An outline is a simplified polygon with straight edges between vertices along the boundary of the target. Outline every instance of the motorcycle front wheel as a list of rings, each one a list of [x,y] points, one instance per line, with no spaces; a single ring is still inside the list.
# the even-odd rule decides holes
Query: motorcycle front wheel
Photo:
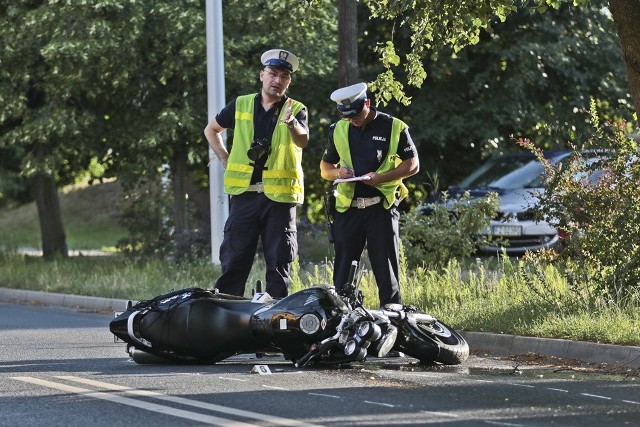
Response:
[[[424,323],[419,321],[414,324],[405,320],[402,325],[403,333],[398,335],[403,336],[399,340],[398,345],[403,352],[418,359],[424,363],[438,363],[448,365],[457,365],[465,361],[469,355],[469,348],[468,344],[462,336],[454,330],[438,320],[432,323]]]

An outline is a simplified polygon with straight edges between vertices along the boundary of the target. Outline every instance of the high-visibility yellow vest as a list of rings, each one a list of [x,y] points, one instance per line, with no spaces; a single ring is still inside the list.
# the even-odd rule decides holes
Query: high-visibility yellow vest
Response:
[[[402,162],[397,154],[399,142],[401,132],[408,127],[405,123],[393,117],[391,134],[388,152],[384,160],[376,172],[383,173],[395,168]],[[349,167],[353,164],[349,147],[349,121],[345,119],[338,121],[335,127],[333,137],[335,146],[340,157],[340,165],[343,167]],[[395,204],[397,191],[399,190],[398,200],[402,200],[408,195],[408,190],[401,179],[390,181],[375,186],[383,195],[384,208],[388,209]],[[336,208],[338,212],[344,212],[350,207],[354,196],[355,186],[355,182],[338,183],[336,198]]]
[[[303,172],[301,163],[303,150],[294,143],[287,126],[282,121],[286,109],[282,107],[274,130],[271,142],[271,151],[266,163],[262,176],[265,196],[273,200],[279,202],[302,204],[304,196]],[[251,177],[254,169],[247,154],[254,136],[253,118],[255,93],[237,97],[236,102],[235,122],[233,144],[224,174],[224,192],[233,195],[237,195],[246,191],[250,184]],[[303,104],[293,99],[292,106],[292,115],[295,115],[304,108]]]

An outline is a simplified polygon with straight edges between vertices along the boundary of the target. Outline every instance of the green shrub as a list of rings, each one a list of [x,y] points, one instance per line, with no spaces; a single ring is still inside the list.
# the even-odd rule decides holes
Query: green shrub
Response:
[[[562,165],[552,165],[542,156],[542,152],[529,141],[523,139],[520,144],[532,150],[544,165],[547,176],[545,191],[541,196],[538,213],[568,237],[565,241],[564,250],[554,258],[575,289],[588,285],[591,290],[591,304],[597,304],[596,299],[611,300],[638,305],[640,292],[640,247],[638,240],[640,233],[640,193],[637,186],[640,181],[640,164],[636,141],[628,136],[626,123],[600,123],[596,115],[591,113],[595,131],[592,137],[574,147],[576,152],[570,162]],[[597,161],[589,161],[587,156],[592,157],[594,150],[601,155]]]
[[[498,208],[498,195],[490,192],[484,199],[472,199],[468,192],[457,198],[450,198],[445,190],[442,194],[441,203],[435,203],[429,206],[431,212],[426,214],[419,208],[414,209],[402,217],[401,238],[405,248],[407,263],[410,267],[425,265],[432,267],[444,267],[452,259],[470,256],[474,253],[479,245],[485,245],[489,242],[488,237],[482,234],[482,230],[489,226],[490,219],[496,215]]]
[[[127,237],[119,240],[117,246],[120,251],[126,254],[133,254],[148,257],[154,255],[159,255],[163,256],[168,254],[171,241],[171,233],[169,219],[169,194],[158,180],[148,180],[137,184],[125,189],[124,201],[120,205],[121,214],[119,219],[121,223],[128,231]]]
[[[178,231],[174,225],[174,213],[172,203],[173,194],[171,185],[160,179],[141,180],[124,188],[124,199],[119,206],[120,212],[119,221],[128,231],[127,236],[119,240],[117,246],[118,250],[130,256],[145,258],[156,256],[174,261],[178,263],[198,260],[206,257],[211,253],[210,234],[210,218],[197,211],[191,202],[187,201],[187,221],[189,226],[185,230]]]

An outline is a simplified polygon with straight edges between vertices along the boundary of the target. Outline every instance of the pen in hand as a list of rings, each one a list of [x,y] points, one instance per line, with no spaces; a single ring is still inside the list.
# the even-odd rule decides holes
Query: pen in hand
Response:
[[[355,177],[355,173],[353,169],[349,165],[345,163],[345,165],[344,167],[347,171],[349,175],[347,176],[348,178],[353,177]]]

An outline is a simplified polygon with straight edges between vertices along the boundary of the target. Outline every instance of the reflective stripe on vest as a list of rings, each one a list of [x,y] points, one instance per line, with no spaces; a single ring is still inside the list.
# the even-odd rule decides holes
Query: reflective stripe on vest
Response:
[[[380,174],[396,168],[402,162],[397,155],[397,151],[401,132],[408,126],[399,119],[393,118],[388,153],[384,160],[376,172]],[[353,164],[350,151],[348,138],[349,130],[349,120],[343,119],[336,124],[334,131],[334,142],[337,151],[340,157],[340,166],[345,167]],[[384,197],[384,207],[388,209],[395,204],[396,199],[401,200],[407,196],[408,191],[401,179],[397,179],[374,186],[380,191]],[[349,208],[354,197],[355,187],[355,182],[337,184],[336,205],[337,212],[344,212]],[[396,191],[400,190],[399,197],[396,197]]]
[[[282,121],[286,109],[282,108],[273,133],[271,144],[271,150],[262,175],[265,195],[274,201],[299,204],[303,202],[304,194],[303,174],[301,162],[302,158],[302,149],[296,146],[292,139],[288,128]],[[236,102],[235,122],[233,144],[224,174],[224,189],[226,193],[234,195],[243,193],[249,186],[254,167],[247,154],[254,136],[253,120],[254,102],[256,94],[252,94],[237,97]],[[305,106],[301,103],[292,99],[292,115],[297,114]]]

